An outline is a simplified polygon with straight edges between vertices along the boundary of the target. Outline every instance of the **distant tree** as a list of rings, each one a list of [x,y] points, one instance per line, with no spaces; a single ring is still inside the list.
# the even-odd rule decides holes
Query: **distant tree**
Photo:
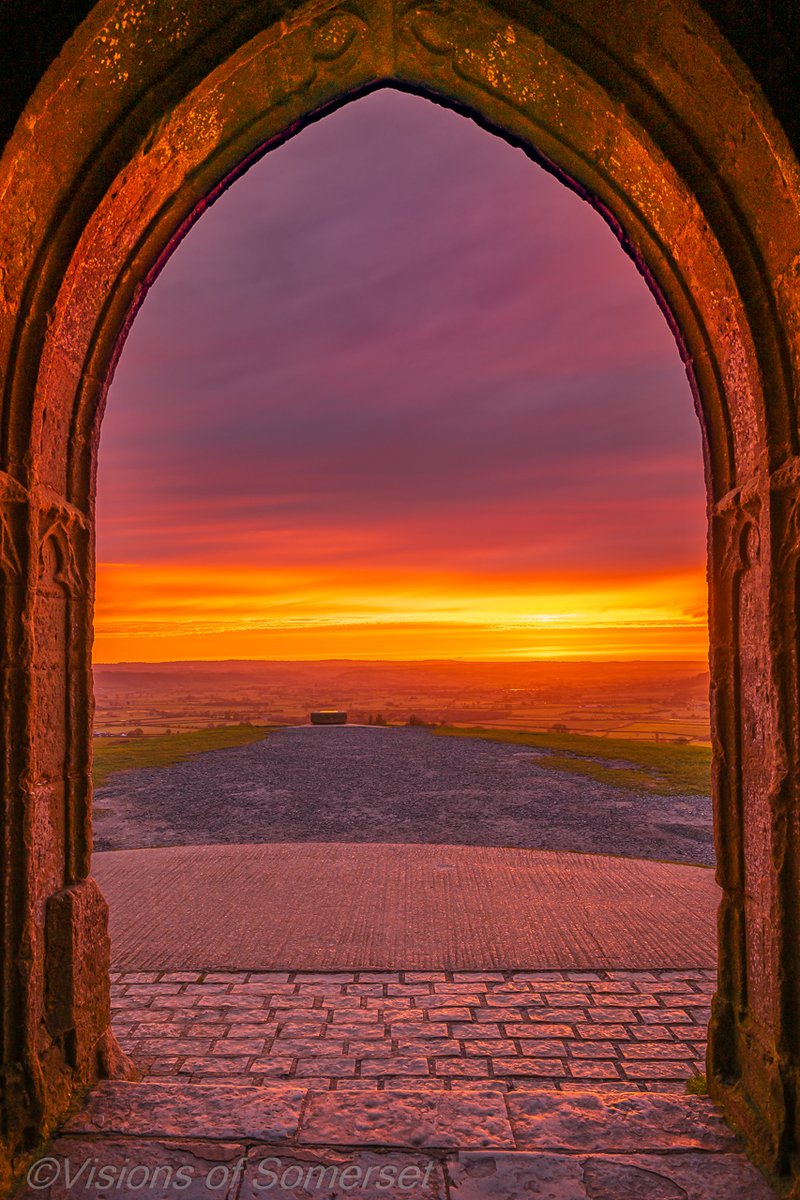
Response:
[[[554,723],[549,727],[549,731],[552,732],[565,733],[569,732],[569,728],[566,724],[560,723]]]
[[[374,718],[373,725],[385,727],[387,724],[387,722],[383,715],[379,713]]]
[[[418,717],[412,713],[409,717],[407,723],[408,727],[415,727],[428,728],[428,723],[423,719]]]
[[[129,730],[128,736],[132,738],[140,738],[145,736],[144,729],[140,727],[137,727],[130,731]]]

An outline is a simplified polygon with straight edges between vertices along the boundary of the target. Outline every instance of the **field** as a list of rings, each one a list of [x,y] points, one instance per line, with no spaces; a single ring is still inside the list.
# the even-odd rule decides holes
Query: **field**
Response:
[[[118,737],[138,728],[149,734],[164,734],[222,724],[294,725],[306,722],[311,709],[329,707],[347,710],[351,724],[366,723],[378,717],[390,724],[406,724],[411,716],[426,723],[487,729],[572,733],[635,740],[709,745],[708,671],[703,662],[654,663],[518,662],[505,663],[425,662],[342,662],[257,662],[126,664],[95,667],[95,737]]]
[[[536,765],[548,770],[582,776],[616,787],[639,792],[643,790],[666,796],[685,795],[708,795],[710,791],[711,750],[706,747],[651,741],[615,739],[568,733],[536,733],[501,729],[441,727],[434,731],[436,736],[470,738],[521,745],[540,752],[531,757]]]
[[[177,733],[130,737],[95,741],[93,760],[93,787],[100,788],[114,775],[122,771],[150,767],[165,767],[184,760],[193,754],[249,744],[264,737],[271,727],[251,725],[232,725],[227,727],[196,729]]]

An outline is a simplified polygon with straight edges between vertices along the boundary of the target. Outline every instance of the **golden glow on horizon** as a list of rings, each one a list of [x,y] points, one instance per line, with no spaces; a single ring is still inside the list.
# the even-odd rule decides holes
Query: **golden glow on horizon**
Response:
[[[246,658],[311,659],[331,658],[386,659],[456,658],[482,660],[567,658],[694,659],[708,654],[705,569],[646,578],[564,579],[448,575],[400,576],[397,572],[251,569],[247,567],[167,566],[100,563],[98,569],[94,662]]]

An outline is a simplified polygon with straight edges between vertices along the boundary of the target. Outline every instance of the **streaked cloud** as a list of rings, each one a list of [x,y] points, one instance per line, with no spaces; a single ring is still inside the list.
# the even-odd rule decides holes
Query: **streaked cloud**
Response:
[[[704,654],[704,502],[699,427],[673,337],[638,272],[594,210],[514,149],[457,115],[417,98],[384,90],[344,107],[265,157],[206,213],[168,263],[135,321],[111,390],[100,450],[97,659],[230,657],[230,638],[251,646],[242,656],[269,656],[280,627],[280,657],[307,656],[317,628],[321,656],[356,642],[363,654],[427,656],[437,635],[444,654],[508,655],[511,638],[520,655],[540,652],[542,628],[508,627],[507,595],[527,596],[534,614],[554,588],[561,594],[558,645],[563,648],[568,625],[581,652],[642,655],[649,628],[656,657],[690,643]],[[616,597],[603,610],[602,589],[614,585]],[[284,606],[292,610],[294,626],[279,625]]]

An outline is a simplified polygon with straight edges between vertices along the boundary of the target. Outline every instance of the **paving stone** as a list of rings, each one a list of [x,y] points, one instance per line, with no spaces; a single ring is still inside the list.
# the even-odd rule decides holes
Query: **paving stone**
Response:
[[[257,1075],[278,1078],[288,1078],[292,1072],[295,1061],[293,1057],[270,1057],[256,1060],[249,1066],[249,1073],[253,1076]]]
[[[704,1026],[692,1025],[671,1025],[672,1033],[677,1040],[685,1041],[687,1040],[705,1042],[707,1039],[707,1028]]]
[[[502,972],[453,972],[453,980],[458,983],[487,982],[504,982],[506,977]]]
[[[555,980],[561,980],[563,985],[563,981],[566,980],[566,972],[555,970],[541,970],[543,971],[523,972],[513,971],[511,976],[513,980],[518,981],[548,982],[552,983]]]
[[[690,1016],[683,1010],[662,1010],[656,1011],[646,1011],[641,1013],[642,1023],[649,1024],[668,1025],[672,1024],[689,1023],[691,1020]]]
[[[421,1092],[428,1091],[434,1091],[441,1092],[451,1087],[451,1080],[429,1076],[425,1077],[413,1077],[395,1076],[382,1078],[379,1082],[379,1086],[383,1088],[384,1092],[389,1091],[395,1092],[399,1090],[406,1091],[411,1085],[416,1090]]]
[[[140,1040],[145,1037],[152,1038],[167,1038],[178,1040],[184,1036],[184,1023],[177,1024],[173,1023],[155,1023],[141,1023],[132,1028],[137,1029],[136,1039]],[[114,1027],[116,1035],[121,1037],[121,1028],[115,1021]],[[212,1037],[208,1033],[205,1038]]]
[[[544,1000],[547,1005],[556,1008],[566,1008],[577,1007],[589,1000],[588,997],[571,993],[553,993],[544,993]],[[590,1001],[596,1004],[601,1003],[604,997],[600,996],[593,996]]]
[[[629,1029],[632,1033],[639,1027],[634,1025],[629,1027],[622,1025],[610,1023],[604,1024],[587,1023],[587,1024],[580,1023],[575,1026],[575,1031],[578,1037],[588,1040],[601,1039],[628,1040],[630,1036]]]
[[[648,982],[642,981],[640,987],[636,986],[640,981],[615,979],[613,980],[603,980],[593,983],[590,989],[592,993],[613,993],[617,994],[628,993],[633,993],[640,991],[647,990]],[[664,985],[668,990],[671,985],[666,984]],[[651,981],[655,983],[658,981]]]
[[[605,1079],[599,1082],[571,1079],[565,1079],[558,1082],[557,1087],[562,1090],[576,1092],[584,1094],[589,1090],[599,1091],[603,1094],[620,1093],[629,1093],[634,1085],[629,1081],[624,1081],[617,1079]]]
[[[508,1097],[508,1110],[519,1149],[556,1149],[579,1153],[624,1151],[633,1153],[662,1150],[671,1152],[683,1148],[726,1153],[737,1148],[736,1139],[712,1103],[703,1098],[689,1096],[675,1097],[628,1090],[624,1093],[585,1092],[560,1098],[547,1092]]]
[[[629,1079],[675,1079],[686,1078],[692,1073],[693,1069],[691,1062],[683,1061],[664,1061],[630,1062],[626,1061],[620,1064],[624,1074]]]
[[[683,994],[675,995],[668,994],[661,997],[661,1003],[667,1008],[681,1008],[685,1009],[696,1008],[708,1009],[709,1005],[709,999],[707,995],[690,994],[692,995]]]
[[[670,1027],[663,1025],[651,1025],[630,1025],[630,1033],[633,1038],[642,1041],[674,1041],[679,1038],[676,1032],[677,1027]]]
[[[264,1197],[276,1196],[284,1200],[309,1200],[310,1196],[333,1197],[355,1195],[365,1200],[380,1200],[384,1197],[410,1195],[416,1200],[443,1200],[445,1189],[442,1164],[436,1158],[408,1153],[364,1151],[338,1153],[334,1150],[282,1153],[277,1157],[272,1147],[256,1147],[249,1152],[247,1168],[241,1185],[240,1200],[260,1200]]]
[[[272,1050],[277,1054],[297,1056],[319,1055],[330,1056],[344,1053],[345,1039],[321,1037],[313,1038],[305,1038],[277,1036],[272,1043]]]
[[[322,997],[341,996],[345,996],[345,985],[340,983],[316,984],[305,984],[301,983],[296,985],[296,994],[303,996],[317,996]],[[285,995],[290,993],[281,991],[275,991],[275,995]]]
[[[586,1081],[619,1080],[620,1072],[614,1060],[603,1059],[605,1060],[590,1060],[580,1061],[570,1060],[567,1064],[567,1068],[570,1074],[575,1078]]]
[[[520,993],[486,994],[485,1001],[488,1008],[495,1009],[517,1007],[529,1008],[535,1006],[538,1000],[532,993]],[[575,997],[570,997],[570,1004],[575,1004]],[[499,1019],[495,1013],[495,1019]],[[552,1019],[552,1013],[549,1018]]]
[[[435,1148],[474,1147],[514,1147],[513,1139],[503,1096],[494,1091],[436,1091],[399,1089],[392,1092],[392,1105],[386,1104],[385,1093],[310,1093],[299,1137],[300,1143],[323,1145],[332,1144],[375,1145]]]
[[[125,994],[132,998],[143,996],[149,997],[175,995],[179,994],[181,990],[181,985],[176,983],[164,983],[158,982],[146,983],[142,983],[132,984],[126,988]]]
[[[569,1047],[570,1056],[577,1059],[614,1059],[617,1055],[617,1048],[615,1043],[607,1041],[585,1041],[572,1043]]]
[[[632,1024],[637,1022],[637,1015],[632,1009],[604,1008],[590,1007],[577,1019],[585,1021],[588,1017],[591,1021],[610,1024],[617,1023]]]
[[[165,1037],[152,1038],[148,1037],[137,1041],[138,1052],[144,1055],[172,1054],[196,1054],[211,1050],[212,1039]]]
[[[711,1160],[705,1154],[643,1155],[616,1157],[595,1155],[584,1159],[555,1154],[478,1154],[465,1152],[447,1162],[450,1200],[519,1200],[521,1196],[546,1197],[550,1200],[723,1200],[773,1200],[773,1194],[753,1167],[743,1156],[730,1154],[716,1156]]]
[[[403,1057],[398,1055],[386,1058],[364,1059],[361,1064],[361,1077],[384,1076],[426,1076],[430,1073],[427,1058],[419,1056],[415,1057]]]
[[[249,1022],[241,1023],[234,1021],[228,1026],[224,1026],[228,1031],[226,1036],[232,1038],[241,1038],[262,1035],[266,1038],[274,1037],[278,1031],[278,1026],[276,1022]],[[216,1029],[217,1025],[210,1025],[202,1022],[197,1025],[197,1030],[208,1029]],[[190,1035],[195,1027],[190,1025],[187,1029],[187,1035]]]
[[[489,1076],[488,1060],[477,1058],[443,1058],[435,1060],[435,1070],[437,1075],[453,1077],[472,1077]]]
[[[483,981],[474,981],[460,983],[456,981],[449,982],[433,983],[433,989],[435,994],[447,994],[466,995],[487,992],[487,986]]]
[[[527,1020],[533,1022],[551,1023],[556,1022],[573,1024],[587,1021],[587,1010],[582,1008],[565,1009],[531,1008],[527,1014]],[[621,1020],[618,1013],[609,1014],[605,1019],[619,1021]],[[502,1019],[507,1022],[510,1018],[510,1014],[504,1015]],[[634,1019],[632,1013],[630,1019]]]
[[[234,1039],[221,1039],[213,1044],[211,1050],[212,1054],[233,1055],[243,1054],[250,1055],[263,1053],[265,1048],[265,1039],[261,1038],[241,1039]]]
[[[85,1108],[65,1123],[64,1132],[118,1134],[133,1137],[199,1137],[227,1140],[241,1138],[275,1141],[292,1137],[297,1131],[301,1108],[308,1089],[299,1086],[278,1084],[254,1092],[250,1087],[235,1085],[200,1085],[184,1083],[134,1083],[103,1081],[89,1095]]]
[[[112,1003],[113,1014],[112,1018],[115,1024],[118,1021],[126,1023],[136,1023],[150,1021],[156,1022],[165,1020],[165,1014],[161,1011],[156,1011],[143,1005],[135,1008],[127,1008],[115,1009]]]
[[[479,1055],[498,1056],[519,1054],[516,1043],[508,1039],[468,1039],[463,1042],[464,1051],[467,1056]],[[528,1052],[523,1049],[523,1053]]]
[[[699,1153],[682,1154],[656,1155],[638,1154],[623,1158],[598,1157],[590,1159],[584,1167],[583,1180],[589,1200],[616,1200],[619,1196],[629,1200],[748,1200],[775,1200],[774,1194],[760,1174],[743,1154],[719,1154],[712,1157]]]
[[[690,982],[683,980],[658,980],[653,982],[647,981],[637,981],[634,985],[637,990],[656,995],[664,993],[691,993],[693,990],[693,986]]]
[[[552,1038],[571,1038],[573,1034],[572,1026],[560,1024],[553,1024],[545,1022],[537,1023],[529,1025],[515,1026],[505,1031],[512,1036],[521,1039]],[[595,1036],[607,1036],[601,1031],[597,1031]],[[595,1030],[595,1026],[590,1027]]]
[[[566,1072],[564,1066],[559,1059],[536,1059],[524,1057],[516,1058],[501,1058],[492,1060],[494,1075],[539,1076],[557,1078],[564,1076]]]
[[[348,1054],[353,1057],[390,1057],[393,1052],[393,1043],[391,1039],[381,1038],[350,1038],[348,1042]],[[401,1044],[398,1049],[404,1049]]]
[[[357,1023],[367,1025],[378,1023],[381,1019],[379,1012],[376,1010],[369,1011],[363,1010],[350,1010],[344,1011],[334,1010],[332,1016],[332,1021],[334,1025],[344,1024],[348,1024],[352,1025]]]
[[[298,972],[295,976],[295,983],[352,983],[357,981],[354,973],[346,972]]]
[[[587,1200],[587,1194],[582,1185],[580,1164],[575,1160],[562,1156],[539,1154],[480,1154],[461,1152],[455,1161],[448,1159],[446,1166],[448,1177],[448,1193],[452,1200],[520,1200],[521,1197],[552,1200]]]
[[[402,1022],[391,1026],[392,1035],[398,1037],[402,1036],[411,1037],[438,1038],[444,1039],[448,1037],[447,1026],[438,1022],[420,1021],[418,1022]],[[462,1029],[474,1030],[473,1026],[453,1025],[453,1030]]]
[[[446,1038],[433,1039],[407,1039],[399,1038],[397,1042],[398,1053],[402,1055],[422,1055],[426,1057],[437,1056],[463,1056],[462,1044],[458,1041]],[[474,1045],[479,1043],[468,1043],[467,1052],[472,1054]],[[514,1047],[512,1042],[511,1050],[513,1053]]]
[[[149,1065],[148,1074],[156,1076],[176,1075],[179,1067],[182,1061],[181,1057],[166,1056],[168,1057],[158,1058],[150,1061]]]
[[[455,1002],[452,997],[436,995],[424,995],[419,998],[418,1007],[426,1010],[456,1007],[471,1005],[480,1006],[483,999],[480,993],[475,992],[460,994]],[[486,997],[486,1002],[490,1003],[492,997]]]
[[[693,1047],[673,1041],[666,1043],[660,1041],[644,1042],[629,1043],[621,1047],[621,1053],[625,1058],[639,1060],[692,1058],[695,1052]]]
[[[526,1040],[520,1042],[522,1055],[538,1057],[566,1057],[566,1044],[562,1041],[558,1040],[536,1039]]]
[[[313,1076],[320,1076],[326,1079],[335,1077],[348,1076],[354,1076],[356,1068],[356,1063],[354,1059],[336,1055],[329,1058],[317,1057],[310,1059],[298,1060],[295,1073],[298,1078]]]
[[[246,1055],[231,1057],[225,1057],[221,1055],[212,1056],[185,1056],[178,1073],[198,1076],[215,1075],[228,1078],[237,1077],[247,1073],[252,1055]]]
[[[244,996],[260,996],[264,997],[275,996],[283,996],[295,994],[295,985],[291,983],[282,984],[269,981],[251,981],[235,984],[230,989],[230,994]],[[302,995],[302,986],[299,991]]]
[[[76,1136],[64,1136],[56,1139],[39,1159],[41,1172],[58,1170],[58,1179],[48,1187],[26,1186],[16,1193],[18,1200],[31,1200],[35,1197],[44,1197],[48,1200],[73,1200],[80,1196],[179,1196],[191,1200],[227,1200],[235,1195],[238,1183],[235,1167],[245,1156],[244,1147],[234,1143],[199,1141],[183,1141],[177,1145],[166,1145],[154,1140],[104,1138],[101,1142]],[[37,1177],[34,1166],[32,1178],[34,1185]],[[99,1174],[105,1168],[105,1177]]]
[[[638,994],[621,993],[612,994],[594,993],[591,998],[593,1006],[598,1007],[632,1008],[637,1012],[643,1009],[659,1007],[659,1001],[653,996]],[[665,1000],[670,998],[664,996]]]

